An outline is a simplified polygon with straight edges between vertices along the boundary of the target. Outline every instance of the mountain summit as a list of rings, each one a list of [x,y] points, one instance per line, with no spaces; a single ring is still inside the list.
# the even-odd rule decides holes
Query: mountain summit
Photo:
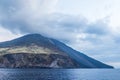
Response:
[[[5,68],[112,68],[114,67],[105,64],[89,57],[84,54],[73,49],[69,47],[63,43],[57,40],[50,38],[45,37],[39,34],[30,34],[10,41],[2,42],[0,44],[0,67]]]

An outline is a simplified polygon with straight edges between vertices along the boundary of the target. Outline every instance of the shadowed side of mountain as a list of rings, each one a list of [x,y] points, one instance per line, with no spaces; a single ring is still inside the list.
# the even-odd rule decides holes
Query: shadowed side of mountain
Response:
[[[78,63],[83,64],[89,67],[90,68],[114,68],[112,66],[105,64],[90,57],[82,53],[75,50],[61,42],[57,40],[53,39],[52,39],[56,45],[58,48],[59,46],[59,50],[60,49],[64,52],[68,54],[71,58],[78,62]]]

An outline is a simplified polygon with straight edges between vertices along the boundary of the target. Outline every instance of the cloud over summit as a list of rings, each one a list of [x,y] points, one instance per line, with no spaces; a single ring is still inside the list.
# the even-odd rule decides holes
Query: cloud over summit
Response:
[[[58,0],[16,0],[8,0],[10,1],[5,0],[1,0],[0,3],[0,12],[1,16],[0,18],[0,22],[3,27],[8,29],[12,31],[13,32],[18,32],[18,31],[22,33],[39,33],[47,35],[54,35],[51,37],[56,37],[61,34],[64,33],[71,35],[73,34],[74,35],[80,33],[86,33],[95,34],[99,34],[99,35],[107,33],[106,24],[107,23],[97,22],[88,24],[88,21],[83,17],[79,17],[70,15],[58,14],[54,13],[56,4],[57,4]],[[103,31],[103,28],[100,26],[105,26]],[[72,32],[74,33],[71,33]]]

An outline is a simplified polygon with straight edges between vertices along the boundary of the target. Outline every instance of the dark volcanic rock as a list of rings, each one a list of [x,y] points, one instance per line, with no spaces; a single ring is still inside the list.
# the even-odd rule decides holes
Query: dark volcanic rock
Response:
[[[21,53],[17,53],[15,54],[8,54],[1,56],[0,57],[0,67],[5,68],[77,68],[79,67],[79,63],[78,65],[74,60],[73,61],[70,57],[57,54],[48,54],[50,55],[46,54],[37,54]]]

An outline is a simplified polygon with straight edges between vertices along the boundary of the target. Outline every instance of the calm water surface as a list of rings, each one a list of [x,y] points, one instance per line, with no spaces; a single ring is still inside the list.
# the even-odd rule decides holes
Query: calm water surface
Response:
[[[120,80],[120,69],[0,69],[0,80]]]

